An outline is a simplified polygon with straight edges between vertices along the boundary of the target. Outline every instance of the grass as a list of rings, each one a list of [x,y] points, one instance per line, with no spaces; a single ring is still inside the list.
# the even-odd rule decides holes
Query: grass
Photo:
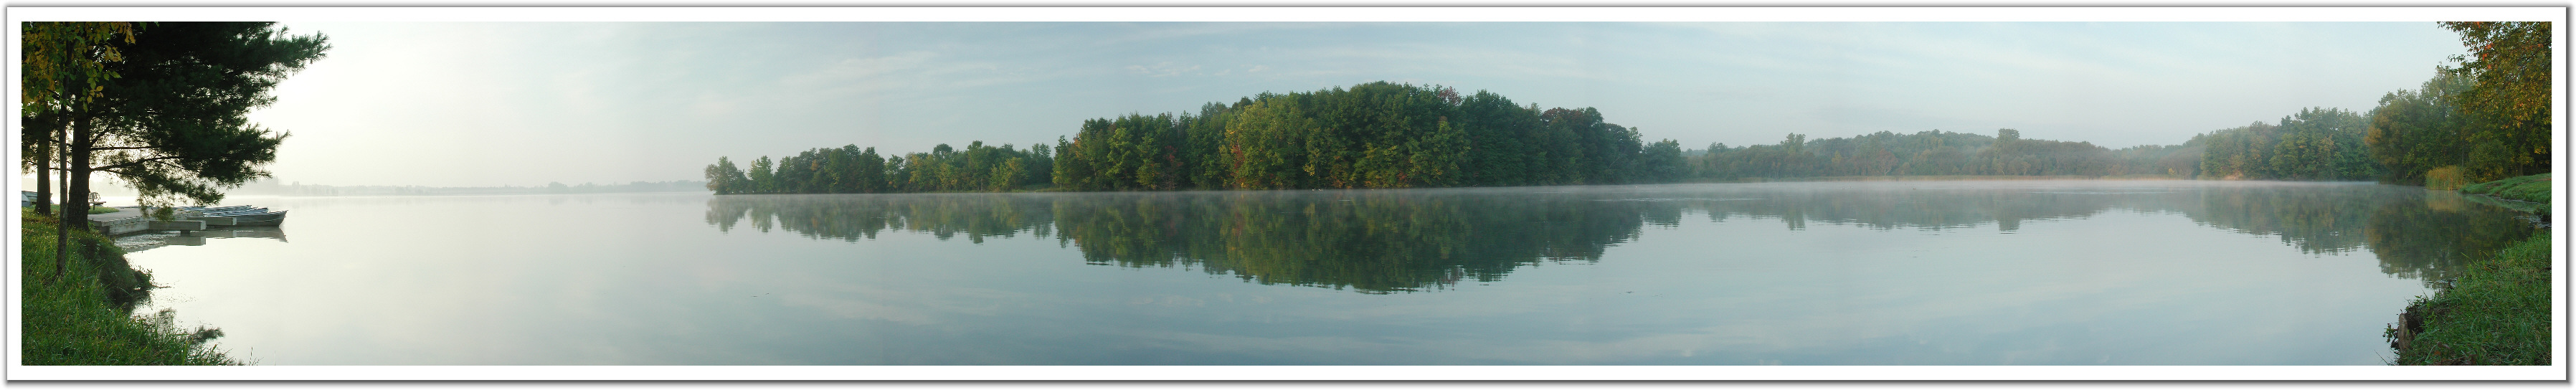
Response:
[[[111,239],[77,228],[70,233],[70,256],[59,278],[54,263],[57,220],[30,212],[22,214],[22,335],[22,365],[241,365],[205,342],[221,335],[217,329],[181,330],[173,324],[171,312],[165,311],[144,317],[133,316],[132,310],[151,289],[149,273],[132,269]]]
[[[2549,204],[2552,198],[2552,175],[2547,173],[2517,177],[2466,186],[2459,190],[2465,193],[2480,194],[2511,200]]]
[[[97,206],[92,206],[87,213],[90,214],[100,214],[117,212],[119,209],[113,207]],[[52,209],[58,214],[60,210],[61,205],[54,205]],[[26,207],[22,207],[22,210],[31,210],[34,206],[28,206]]]
[[[2551,341],[2550,233],[2544,232],[2501,250],[2493,258],[2472,263],[2451,286],[2431,297],[2418,299],[2401,317],[2402,324],[2388,331],[2398,349],[2398,365],[2550,365],[2553,351]]]

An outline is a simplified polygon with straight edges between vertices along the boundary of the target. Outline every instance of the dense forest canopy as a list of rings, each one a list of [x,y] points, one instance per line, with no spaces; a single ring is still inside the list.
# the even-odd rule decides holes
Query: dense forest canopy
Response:
[[[2551,24],[2547,22],[2446,22],[2442,25],[2460,33],[2471,55],[2458,57],[2459,65],[2440,68],[2420,89],[2388,93],[2370,114],[2366,138],[2370,157],[2387,169],[2381,181],[2452,189],[2464,184],[2548,172],[2551,154]]]
[[[1195,112],[1126,115],[1085,120],[1071,137],[1022,148],[973,142],[961,151],[944,144],[929,152],[887,157],[857,145],[812,150],[774,160],[760,156],[745,167],[725,157],[705,169],[709,188],[720,194],[1002,191],[1047,188],[1074,191],[1331,189],[1614,184],[1853,176],[2055,176],[2249,180],[2370,180],[2441,188],[2548,171],[2550,153],[2549,24],[2534,22],[2449,22],[2472,51],[2415,90],[2391,92],[2367,113],[2327,107],[2304,108],[2277,120],[2201,133],[2178,145],[2146,145],[2112,149],[2087,142],[2027,139],[2014,129],[1998,129],[1993,135],[1935,130],[1906,134],[1886,132],[1814,140],[1793,132],[1776,144],[1682,150],[1676,141],[1645,142],[1640,130],[1610,123],[1598,109],[1542,108],[1483,91],[1465,95],[1452,88],[1376,82],[1309,92],[1271,93],[1203,105]]]
[[[2257,122],[2247,126],[2221,130],[2196,136],[2184,145],[2204,147],[2201,170],[2211,177],[2223,179],[2324,180],[2368,180],[2382,176],[2382,166],[2370,159],[2363,142],[2366,123],[2364,116],[2340,109],[2311,108],[2283,118],[2276,125]]]
[[[1378,82],[1318,91],[1244,97],[1231,104],[1209,102],[1194,113],[1132,114],[1084,121],[1072,137],[1020,149],[1008,144],[992,147],[977,141],[958,151],[943,143],[930,152],[888,157],[855,145],[811,150],[774,160],[762,156],[745,165],[723,157],[704,171],[710,188],[721,194],[780,193],[865,193],[1010,190],[1050,186],[1077,191],[1232,189],[1402,188],[1427,187],[1651,183],[1682,179],[1686,171],[1677,141],[1644,143],[1636,130],[1607,122],[1599,110],[1525,106],[1488,91],[1464,96],[1452,88]]]

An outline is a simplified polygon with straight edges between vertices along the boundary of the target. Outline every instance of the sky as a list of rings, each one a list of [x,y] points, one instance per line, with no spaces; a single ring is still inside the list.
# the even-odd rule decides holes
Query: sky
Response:
[[[1982,133],[2013,127],[2029,138],[2090,142],[2107,147],[2180,143],[2198,133],[2280,119],[2308,106],[2367,112],[2384,93],[2415,88],[2461,50],[2457,35],[2430,22],[2005,22],[1749,22],[1693,23],[1494,22],[1315,23],[945,22],[475,22],[282,22],[294,34],[325,33],[333,49],[274,89],[276,103],[250,114],[263,127],[291,132],[271,170],[280,181],[336,185],[513,186],[702,179],[702,169],[722,155],[740,161],[844,144],[908,153],[975,141],[1022,146],[1072,135],[1083,120],[1133,113],[1195,112],[1203,103],[1380,81],[1492,91],[1524,105],[1598,108],[1609,122],[1637,129],[1646,140],[1674,139],[1687,148],[1776,143],[1792,132],[1816,138],[1933,130]]]

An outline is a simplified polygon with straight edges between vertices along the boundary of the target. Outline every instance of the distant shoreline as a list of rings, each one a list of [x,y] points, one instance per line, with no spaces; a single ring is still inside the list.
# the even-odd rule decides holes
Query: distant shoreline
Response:
[[[1720,183],[1793,182],[1875,181],[2003,181],[2026,180],[2151,180],[2198,181],[2202,180],[2170,175],[2121,175],[2099,176],[2069,175],[1895,175],[1891,176],[1836,176],[1773,178],[1746,178],[1730,181],[1684,181],[1687,183],[1715,184]]]

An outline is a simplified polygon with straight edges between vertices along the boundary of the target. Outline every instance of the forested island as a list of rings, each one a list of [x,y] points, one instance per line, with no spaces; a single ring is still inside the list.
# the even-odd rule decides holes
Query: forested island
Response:
[[[1375,188],[1658,183],[1682,179],[1684,158],[1676,141],[1644,143],[1636,130],[1606,122],[1599,110],[1527,107],[1488,91],[1465,96],[1452,88],[1378,82],[1328,90],[1244,97],[1231,104],[1208,103],[1195,113],[1117,116],[1084,121],[1073,137],[1024,149],[973,142],[961,151],[943,144],[926,153],[886,156],[856,145],[811,150],[774,160],[764,157],[752,161],[747,172],[725,157],[705,169],[710,188],[721,194],[770,193],[866,193],[946,191],[998,191],[1047,187],[1076,191],[1133,190]]]

